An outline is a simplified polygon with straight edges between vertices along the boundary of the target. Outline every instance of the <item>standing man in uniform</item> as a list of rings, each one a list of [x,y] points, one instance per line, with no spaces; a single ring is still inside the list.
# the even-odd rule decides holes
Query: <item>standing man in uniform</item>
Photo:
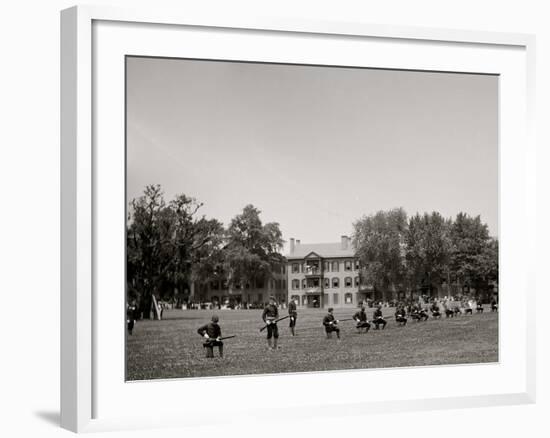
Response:
[[[205,338],[205,341],[203,345],[206,350],[206,358],[214,358],[213,349],[216,345],[219,349],[219,356],[223,358],[223,343],[220,339],[222,335],[221,328],[218,323],[219,319],[217,315],[212,315],[211,322],[201,327],[197,330],[198,334]]]
[[[127,326],[128,334],[132,336],[133,332],[134,326],[139,316],[137,307],[135,301],[133,301],[127,305]]]
[[[277,349],[278,337],[279,337],[277,324],[275,321],[279,316],[278,308],[274,297],[270,295],[269,302],[265,307],[262,314],[262,319],[267,326],[267,337],[268,349],[273,350]]]
[[[288,313],[290,317],[290,321],[289,325],[291,332],[292,336],[296,336],[295,331],[296,322],[297,318],[297,300],[292,298],[289,302],[288,309]]]
[[[367,316],[365,311],[365,307],[362,306],[360,310],[356,312],[353,316],[353,318],[356,322],[357,323],[356,327],[358,331],[358,333],[361,333],[362,329],[365,328],[365,332],[366,334],[369,330],[371,326],[367,319]]]
[[[328,339],[332,337],[332,332],[336,332],[338,340],[339,338],[340,340],[340,330],[338,326],[338,320],[336,320],[333,314],[333,308],[331,307],[332,308],[328,308],[328,313],[323,319],[323,325],[324,325],[327,338]]]
[[[373,322],[375,325],[375,330],[379,330],[379,325],[382,324],[382,329],[384,329],[387,323],[387,322],[383,317],[382,311],[381,309],[381,305],[378,305],[373,315]]]

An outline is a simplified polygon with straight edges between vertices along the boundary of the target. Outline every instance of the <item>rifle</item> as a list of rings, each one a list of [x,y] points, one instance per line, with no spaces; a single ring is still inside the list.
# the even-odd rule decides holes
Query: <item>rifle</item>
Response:
[[[347,319],[343,319],[331,321],[332,322],[334,323],[332,324],[338,324],[339,322],[350,321],[355,319],[353,318],[345,318]]]
[[[206,339],[203,345],[205,348],[209,343],[213,342],[218,341],[218,339],[216,338],[209,338],[207,339]],[[219,341],[225,340],[228,339],[234,338],[237,336],[235,335],[232,335],[230,336],[221,337],[219,340]]]
[[[275,320],[270,324],[275,324],[280,321],[281,321],[290,317],[292,315],[289,315],[282,317]],[[260,332],[261,332],[267,328],[269,324],[267,324],[260,328]]]

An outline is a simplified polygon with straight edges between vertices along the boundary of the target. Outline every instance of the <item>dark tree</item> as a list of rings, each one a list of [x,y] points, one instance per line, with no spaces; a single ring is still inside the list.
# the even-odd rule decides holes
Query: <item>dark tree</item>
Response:
[[[402,208],[386,211],[380,211],[373,215],[363,217],[353,224],[353,243],[362,268],[362,276],[367,283],[372,285],[384,300],[392,298],[393,293],[404,285],[406,273],[404,261],[404,245],[407,228],[407,215]]]
[[[285,262],[281,252],[284,243],[278,223],[272,223],[262,224],[260,217],[260,210],[251,205],[247,205],[240,214],[233,218],[228,228],[226,235],[227,242],[224,251],[225,262],[224,267],[227,276],[227,280],[230,288],[237,286],[243,287],[248,284],[253,288],[267,280],[273,277],[274,267]]]
[[[447,278],[451,247],[450,230],[450,221],[445,220],[439,213],[434,212],[430,214],[426,213],[422,216],[418,214],[410,218],[406,238],[406,261],[411,284],[415,285],[422,294],[434,295],[441,284]]]

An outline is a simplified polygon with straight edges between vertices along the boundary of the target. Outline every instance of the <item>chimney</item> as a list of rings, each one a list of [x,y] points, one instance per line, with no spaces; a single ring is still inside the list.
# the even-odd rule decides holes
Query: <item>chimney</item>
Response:
[[[295,247],[295,242],[294,238],[290,238],[290,254],[292,255],[294,253]]]
[[[298,239],[296,239],[296,246],[299,246],[301,241]]]
[[[349,240],[348,236],[344,235],[342,235],[341,238],[341,249],[343,250],[347,250],[348,248]]]

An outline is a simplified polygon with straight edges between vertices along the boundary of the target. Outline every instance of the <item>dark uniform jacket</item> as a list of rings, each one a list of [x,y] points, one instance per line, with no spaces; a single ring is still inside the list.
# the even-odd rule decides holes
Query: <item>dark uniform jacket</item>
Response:
[[[127,319],[128,321],[137,319],[137,310],[135,306],[128,306],[126,316],[127,314]]]
[[[329,313],[323,319],[323,324],[326,328],[326,326],[334,325],[336,320],[334,316],[335,315],[333,315]],[[332,322],[333,322],[333,324],[329,324]]]
[[[221,337],[222,335],[220,326],[217,323],[211,322],[201,327],[196,331],[202,336],[206,333],[210,338],[214,338]]]
[[[297,316],[297,309],[296,305],[294,301],[291,301],[288,306],[288,312],[290,316]]]
[[[269,304],[265,306],[262,316],[263,321],[266,322],[266,320],[273,320],[277,319],[279,315],[277,306],[274,304]]]
[[[406,312],[404,308],[398,308],[395,313],[395,316],[398,317],[404,317],[406,316]]]
[[[367,317],[366,312],[358,311],[353,315],[353,319],[358,320],[361,322],[365,322],[367,321]]]
[[[373,315],[374,319],[381,318],[383,317],[382,311],[381,309],[377,309],[375,310]]]

